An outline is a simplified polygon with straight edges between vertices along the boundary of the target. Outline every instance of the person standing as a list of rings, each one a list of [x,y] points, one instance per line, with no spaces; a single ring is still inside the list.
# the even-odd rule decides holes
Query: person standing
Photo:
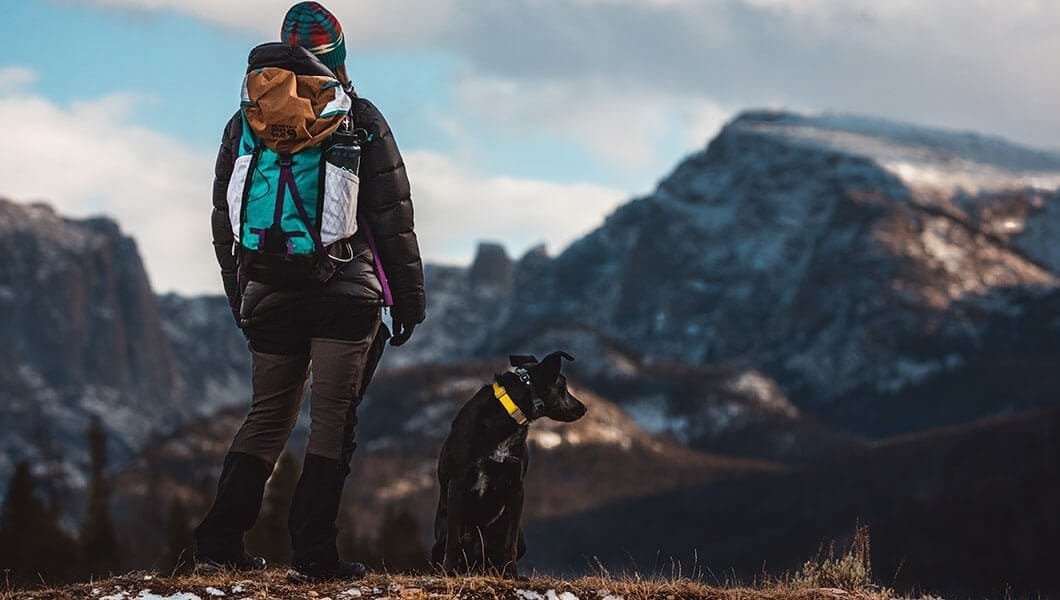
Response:
[[[265,560],[246,554],[242,539],[258,517],[266,483],[296,421],[308,378],[311,374],[310,434],[302,472],[293,496],[288,523],[293,553],[289,577],[304,582],[364,576],[364,565],[339,560],[336,542],[340,498],[355,445],[356,411],[389,337],[391,346],[402,346],[425,317],[422,264],[414,228],[410,184],[392,132],[377,107],[355,93],[345,67],[346,49],[342,28],[334,15],[317,2],[299,2],[286,13],[281,30],[281,42],[259,46],[250,55],[241,108],[226,125],[215,167],[212,222],[213,242],[230,308],[247,339],[253,360],[251,409],[226,455],[212,507],[195,531],[198,569],[263,570]],[[389,306],[393,335],[381,321],[382,306]]]

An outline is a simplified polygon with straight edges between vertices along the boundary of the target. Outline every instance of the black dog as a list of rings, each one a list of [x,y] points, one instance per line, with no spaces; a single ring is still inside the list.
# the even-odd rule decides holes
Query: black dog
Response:
[[[435,541],[431,560],[448,572],[496,571],[505,576],[518,577],[517,562],[526,551],[520,524],[524,497],[523,482],[528,463],[527,438],[529,423],[544,416],[564,423],[575,421],[586,413],[586,407],[567,391],[566,379],[560,372],[562,359],[575,360],[566,352],[554,352],[539,362],[532,356],[510,356],[514,370],[497,376],[492,386],[485,386],[463,405],[453,422],[438,459],[438,474],[441,490],[435,523]]]

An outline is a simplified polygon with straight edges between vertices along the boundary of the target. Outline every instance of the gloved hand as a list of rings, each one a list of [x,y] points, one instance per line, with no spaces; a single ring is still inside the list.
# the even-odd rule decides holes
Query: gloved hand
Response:
[[[416,325],[411,323],[404,323],[392,317],[392,336],[390,340],[390,345],[397,347],[402,345],[408,341],[412,335]]]
[[[232,313],[234,321],[237,327],[242,335],[245,339],[249,340],[249,335],[246,326],[247,324],[245,320],[240,314],[239,308],[232,308]]]

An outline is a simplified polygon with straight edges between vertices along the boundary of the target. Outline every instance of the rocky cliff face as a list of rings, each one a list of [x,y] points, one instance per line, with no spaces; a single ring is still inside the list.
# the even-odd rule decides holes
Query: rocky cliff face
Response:
[[[161,328],[156,302],[133,240],[120,232],[115,222],[105,219],[71,220],[60,217],[44,205],[19,205],[0,199],[0,251],[5,257],[0,267],[0,327],[6,340],[0,350],[0,403],[4,417],[0,422],[0,439],[9,451],[0,456],[2,472],[21,455],[33,458],[49,455],[73,474],[83,457],[80,449],[90,414],[99,416],[112,434],[113,447],[120,453],[139,448],[151,430],[166,417],[181,391],[181,382]]]
[[[81,487],[87,458],[85,436],[90,417],[98,415],[109,435],[112,462],[119,464],[150,442],[153,437],[172,430],[191,417],[213,411],[219,403],[243,401],[249,384],[233,381],[232,373],[247,364],[232,339],[233,327],[211,337],[214,299],[159,300],[151,289],[135,243],[108,218],[67,219],[43,204],[23,205],[0,199],[0,250],[5,258],[0,265],[0,327],[5,341],[0,350],[0,492],[15,461],[26,459],[46,473],[56,488]],[[59,492],[57,500],[72,501]]]

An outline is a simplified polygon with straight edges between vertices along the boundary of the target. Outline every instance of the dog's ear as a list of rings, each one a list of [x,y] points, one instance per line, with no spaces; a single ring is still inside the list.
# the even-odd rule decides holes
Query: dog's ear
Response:
[[[552,385],[556,380],[560,373],[563,358],[572,361],[575,359],[569,354],[562,351],[557,351],[551,353],[544,358],[534,370],[538,379],[535,383],[543,388]]]
[[[509,355],[510,363],[512,367],[521,367],[538,363],[536,357],[532,355]]]

